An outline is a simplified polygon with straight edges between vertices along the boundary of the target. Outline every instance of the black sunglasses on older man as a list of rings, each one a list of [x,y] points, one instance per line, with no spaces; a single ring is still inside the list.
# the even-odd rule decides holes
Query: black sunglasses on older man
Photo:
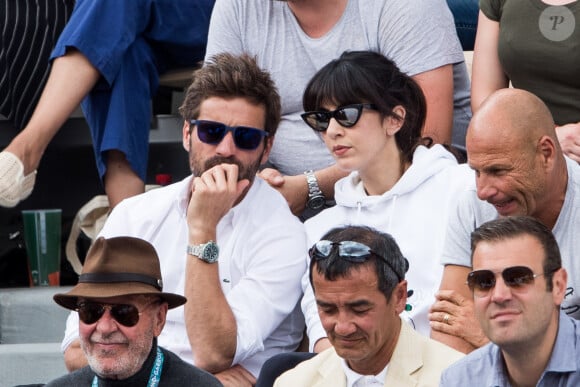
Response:
[[[238,126],[232,127],[220,122],[205,120],[190,120],[190,132],[194,124],[197,128],[197,135],[199,140],[207,144],[217,145],[221,142],[228,132],[232,132],[235,145],[240,149],[247,150],[255,150],[259,145],[262,139],[270,134],[264,130],[245,126]]]
[[[358,104],[351,104],[340,107],[332,111],[311,111],[300,114],[305,123],[314,130],[319,132],[323,132],[327,130],[330,122],[330,118],[334,118],[341,126],[348,128],[353,127],[358,121],[362,113],[363,108],[373,110],[377,110],[377,106],[373,104],[363,103]]]
[[[127,327],[133,327],[138,323],[140,316],[143,312],[139,312],[138,308],[134,305],[128,304],[106,304],[88,301],[82,301],[77,307],[76,311],[78,312],[79,318],[82,322],[89,325],[97,322],[104,314],[107,309],[110,311],[112,317],[120,324]],[[150,305],[160,301],[156,300],[145,305],[144,309]]]

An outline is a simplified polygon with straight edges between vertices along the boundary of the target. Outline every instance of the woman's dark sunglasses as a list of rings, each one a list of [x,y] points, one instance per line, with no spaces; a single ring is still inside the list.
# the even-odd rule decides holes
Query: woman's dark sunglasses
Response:
[[[253,150],[257,148],[263,138],[269,135],[266,131],[252,127],[240,126],[231,127],[219,122],[204,120],[190,120],[190,133],[193,125],[197,126],[197,133],[199,140],[205,143],[215,145],[220,143],[228,132],[232,132],[235,145],[240,149],[247,150]]]
[[[510,288],[523,290],[527,286],[533,284],[536,277],[547,274],[543,273],[536,274],[528,267],[522,266],[506,267],[501,273],[501,275],[505,284]],[[480,297],[486,297],[496,284],[496,274],[500,273],[489,270],[477,270],[469,273],[467,277],[467,284],[475,296]]]
[[[110,311],[112,317],[120,324],[127,327],[133,327],[138,323],[141,313],[136,306],[129,304],[104,304],[92,302],[81,302],[76,309],[81,321],[86,324],[92,324],[97,322],[104,314],[107,309]],[[150,302],[147,306],[151,304]]]
[[[312,111],[301,114],[302,119],[304,120],[306,124],[316,131],[323,132],[327,130],[329,125],[330,119],[333,118],[343,127],[349,128],[355,125],[358,121],[362,113],[363,108],[368,109],[377,110],[377,106],[373,104],[352,104],[348,105],[342,106],[333,111]]]
[[[359,242],[351,241],[334,242],[327,240],[321,240],[314,244],[309,251],[309,255],[311,259],[320,260],[328,259],[331,255],[333,249],[338,249],[338,256],[343,259],[353,262],[360,263],[365,262],[372,254],[385,262],[396,275],[399,281],[401,281],[402,277],[393,267],[386,258],[381,255],[374,252],[371,248],[364,244]]]

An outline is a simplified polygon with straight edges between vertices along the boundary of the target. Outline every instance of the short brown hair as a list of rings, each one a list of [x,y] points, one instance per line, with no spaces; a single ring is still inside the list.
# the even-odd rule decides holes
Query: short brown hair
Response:
[[[179,110],[184,120],[198,119],[201,102],[211,97],[229,98],[242,97],[253,103],[264,106],[266,111],[265,124],[265,130],[273,137],[280,121],[281,109],[280,98],[275,85],[268,72],[260,69],[254,58],[246,54],[237,56],[229,53],[221,53],[211,57],[200,69],[194,72],[192,84],[188,87],[184,101]]]
[[[489,221],[481,225],[471,233],[471,257],[473,261],[473,255],[478,244],[482,242],[494,242],[511,239],[522,236],[527,235],[536,239],[541,244],[544,254],[544,259],[542,263],[548,292],[552,290],[553,285],[552,281],[553,273],[562,267],[562,261],[559,247],[553,233],[542,223],[538,219],[528,216],[508,216]]]

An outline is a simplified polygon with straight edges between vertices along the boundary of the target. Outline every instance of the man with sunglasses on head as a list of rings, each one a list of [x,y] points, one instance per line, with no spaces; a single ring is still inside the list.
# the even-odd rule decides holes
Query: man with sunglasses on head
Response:
[[[491,343],[473,352],[447,369],[442,375],[441,386],[551,386],[580,386],[580,322],[568,316],[560,307],[567,291],[567,273],[562,264],[559,248],[552,232],[539,221],[532,217],[514,216],[491,221],[483,224],[471,234],[472,257],[473,269],[467,276],[467,284],[472,293],[476,318]]]
[[[468,164],[475,172],[475,183],[468,186],[457,202],[457,209],[450,215],[441,261],[445,266],[438,294],[429,315],[432,330],[431,337],[443,342],[465,353],[486,344],[488,340],[475,320],[471,293],[465,282],[465,278],[472,268],[469,246],[469,236],[472,231],[485,222],[501,217],[520,215],[533,216],[553,231],[561,252],[563,265],[570,273],[566,295],[561,307],[571,316],[580,320],[580,271],[577,261],[580,254],[580,244],[576,236],[580,223],[580,167],[576,162],[564,156],[554,129],[555,125],[550,111],[538,97],[524,90],[510,88],[496,91],[486,99],[471,121],[466,137]]]
[[[127,386],[221,386],[220,382],[212,375],[183,361],[175,354],[157,345],[157,339],[164,327],[168,310],[182,305],[187,301],[183,296],[162,291],[163,285],[158,255],[152,245],[141,239],[129,237],[106,238],[97,239],[88,252],[78,283],[69,292],[55,295],[54,299],[59,305],[77,312],[79,317],[78,327],[81,346],[88,361],[87,366],[48,383],[49,387],[118,385]]]
[[[224,53],[215,56],[196,72],[180,109],[183,119],[183,145],[188,152],[192,175],[182,181],[126,200],[115,207],[100,234],[105,236],[128,235],[145,239],[154,245],[160,256],[161,266],[169,289],[188,298],[188,304],[168,314],[168,323],[158,341],[187,361],[216,375],[225,385],[246,386],[254,384],[263,362],[275,354],[294,351],[301,341],[304,323],[299,304],[301,294],[301,278],[305,270],[304,253],[307,249],[304,226],[290,211],[283,197],[255,174],[259,167],[267,159],[280,117],[279,96],[269,74],[258,67],[254,59],[246,55],[237,56]],[[67,347],[66,358],[74,362],[75,344],[68,346],[76,336],[73,330],[67,332],[63,345]]]
[[[322,324],[333,346],[281,375],[275,382],[275,387],[312,386],[345,387],[374,385],[381,386],[438,386],[441,373],[446,367],[462,357],[461,353],[419,334],[398,316],[407,306],[407,282],[404,275],[408,268],[408,264],[395,241],[390,235],[365,226],[347,226],[330,230],[310,250],[310,279]]]

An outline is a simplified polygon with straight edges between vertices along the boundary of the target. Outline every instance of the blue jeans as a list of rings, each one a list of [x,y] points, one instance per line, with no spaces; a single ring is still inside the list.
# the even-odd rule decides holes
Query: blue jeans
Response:
[[[478,15],[479,11],[478,0],[447,0],[448,5],[454,17],[457,33],[463,49],[465,51],[469,51],[473,50],[477,26]]]

